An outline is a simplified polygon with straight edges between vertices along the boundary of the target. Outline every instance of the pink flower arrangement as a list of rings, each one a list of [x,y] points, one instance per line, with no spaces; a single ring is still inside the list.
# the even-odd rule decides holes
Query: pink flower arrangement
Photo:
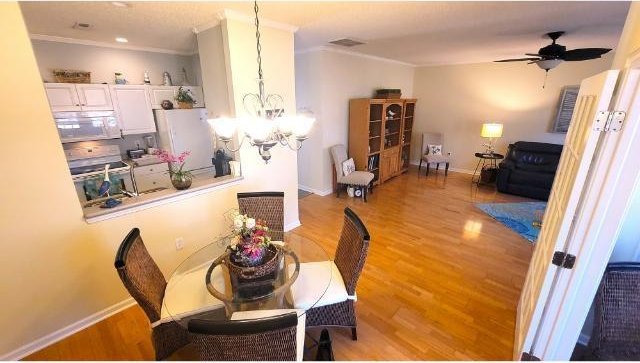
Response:
[[[187,157],[192,153],[189,151],[184,151],[178,155],[174,155],[165,150],[159,149],[154,154],[162,161],[168,164],[169,168],[169,173],[171,177],[175,176],[180,177],[187,176],[192,177],[191,171],[183,171],[184,164]]]
[[[231,247],[235,252],[231,255],[236,262],[240,262],[250,266],[258,264],[265,255],[266,249],[270,245],[271,239],[269,235],[269,228],[264,220],[251,218],[246,215],[237,214],[234,219],[234,241]]]

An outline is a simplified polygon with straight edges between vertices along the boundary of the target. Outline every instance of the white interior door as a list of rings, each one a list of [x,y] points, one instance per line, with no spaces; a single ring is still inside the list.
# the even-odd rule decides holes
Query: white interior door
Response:
[[[549,199],[542,226],[523,288],[518,306],[514,347],[514,359],[518,360],[530,354],[535,347],[540,322],[544,317],[544,312],[549,294],[553,287],[558,269],[552,262],[554,251],[565,251],[565,243],[571,231],[575,214],[580,202],[583,189],[587,180],[600,135],[594,128],[599,111],[608,111],[611,99],[619,72],[611,69],[582,81],[578,97],[553,186]]]

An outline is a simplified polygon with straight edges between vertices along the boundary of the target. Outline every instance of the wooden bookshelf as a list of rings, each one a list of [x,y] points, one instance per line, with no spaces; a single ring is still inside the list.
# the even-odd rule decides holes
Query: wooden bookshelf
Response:
[[[410,149],[415,109],[416,99],[363,99],[350,99],[349,144],[349,156],[354,159],[357,170],[368,170],[375,174],[374,184],[378,184],[404,172],[408,169],[410,157]]]

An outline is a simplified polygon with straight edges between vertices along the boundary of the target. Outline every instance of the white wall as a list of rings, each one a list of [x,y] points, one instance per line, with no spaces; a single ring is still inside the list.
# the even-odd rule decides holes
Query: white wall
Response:
[[[204,95],[205,103],[207,106],[209,117],[214,118],[220,116],[226,116],[230,115],[231,111],[229,103],[229,97],[222,30],[222,26],[219,25],[198,33],[197,38],[199,53],[198,59],[199,63],[198,68],[201,69],[201,78],[208,86],[207,91]]]
[[[0,359],[15,358],[38,346],[28,345],[35,341],[129,298],[113,266],[115,253],[122,239],[131,228],[139,227],[149,250],[166,276],[187,256],[211,241],[226,228],[222,213],[237,206],[235,193],[245,191],[285,190],[285,223],[290,226],[298,223],[296,191],[297,175],[295,152],[279,149],[267,167],[251,147],[241,151],[244,180],[237,185],[90,225],[84,221],[64,155],[52,118],[29,39],[18,5],[14,3],[0,3],[0,49],[11,50],[3,53],[0,71],[0,95],[5,99],[12,99],[0,108],[0,153],[12,156],[4,159],[3,166],[13,177],[0,178],[0,228],[5,249],[0,255],[2,310],[0,325],[8,328],[0,331]],[[281,77],[277,87],[291,102],[295,102],[293,75],[293,36],[263,28],[263,37],[266,62],[271,70],[280,62],[287,67],[281,72],[272,71],[274,76]],[[238,34],[252,33],[252,24],[236,24],[229,32],[230,45],[237,45],[228,68],[242,73],[255,58],[250,52],[255,49],[252,42],[242,40]],[[175,251],[175,237],[183,237],[186,244],[183,250]],[[29,130],[29,137],[15,137],[24,133]]]
[[[296,54],[296,91],[298,108],[309,107],[317,117],[316,129],[300,151],[299,166],[300,184],[317,192],[325,193],[332,189],[332,165],[329,148],[336,144],[348,145],[349,98],[373,97],[376,89],[385,88],[398,88],[402,90],[403,98],[410,98],[414,92],[414,68],[408,65],[356,55],[326,50],[320,50],[311,52]]]
[[[38,40],[32,40],[33,47],[39,68],[44,81],[51,82],[55,81],[52,75],[52,69],[69,69],[91,71],[91,83],[114,83],[114,73],[119,72],[124,74],[130,84],[142,84],[144,79],[144,71],[147,70],[152,84],[162,84],[163,80],[162,73],[167,70],[171,75],[174,85],[180,85],[182,81],[182,68],[184,67],[190,82],[199,85],[199,75],[200,71],[194,68],[193,56],[180,55],[105,47]]]
[[[581,80],[610,68],[613,56],[608,55],[601,59],[581,62],[567,62],[548,72],[546,88],[542,89],[545,73],[535,65],[528,65],[524,62],[512,63],[491,63],[422,67],[415,69],[414,96],[418,101],[412,139],[417,141],[412,144],[411,158],[414,163],[419,161],[421,152],[421,133],[426,132],[440,132],[444,134],[444,152],[452,152],[452,169],[473,170],[477,161],[474,157],[475,152],[483,151],[482,144],[487,141],[480,137],[481,124],[488,121],[504,123],[503,137],[497,140],[497,152],[504,153],[509,143],[522,140],[563,144],[565,135],[549,132],[555,118],[562,88],[569,85],[578,85]]]

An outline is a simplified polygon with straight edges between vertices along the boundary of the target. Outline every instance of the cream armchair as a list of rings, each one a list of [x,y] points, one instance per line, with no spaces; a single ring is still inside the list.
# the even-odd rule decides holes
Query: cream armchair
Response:
[[[449,155],[444,153],[444,139],[442,133],[422,133],[422,155],[419,166],[419,172],[421,169],[423,162],[426,162],[426,177],[429,173],[430,164],[436,164],[436,170],[438,170],[441,163],[445,165],[445,176],[447,176],[450,163]],[[433,154],[429,148],[429,145],[442,145],[441,155]]]
[[[337,197],[339,197],[340,189],[347,186],[359,186],[363,187],[363,200],[367,202],[367,192],[373,193],[372,189],[372,181],[374,178],[374,174],[367,171],[354,171],[347,175],[343,175],[342,163],[348,159],[345,146],[340,144],[331,147],[330,150],[335,168],[337,181]]]

